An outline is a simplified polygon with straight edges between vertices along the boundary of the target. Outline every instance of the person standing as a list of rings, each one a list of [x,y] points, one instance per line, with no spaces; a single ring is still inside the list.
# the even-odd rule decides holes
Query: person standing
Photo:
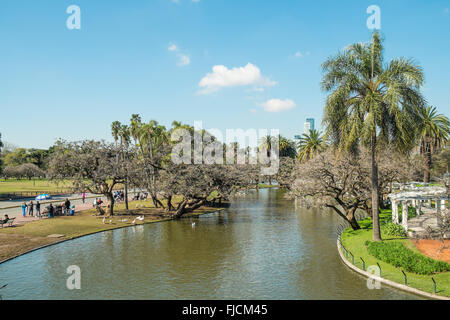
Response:
[[[23,204],[21,206],[23,217],[26,217],[27,209],[27,205],[24,201]]]
[[[70,213],[70,206],[71,204],[68,198],[66,198],[66,200],[64,204],[65,210],[65,215],[69,215]]]
[[[33,201],[30,201],[29,207],[28,209],[28,213],[30,217],[33,217],[34,213],[34,206]]]
[[[41,218],[40,206],[40,202],[38,201],[37,200],[36,207],[36,217]]]
[[[85,204],[86,193],[83,192],[82,195],[82,203]]]
[[[52,204],[50,203],[49,207],[48,208],[48,218],[52,218],[54,215],[54,208]]]

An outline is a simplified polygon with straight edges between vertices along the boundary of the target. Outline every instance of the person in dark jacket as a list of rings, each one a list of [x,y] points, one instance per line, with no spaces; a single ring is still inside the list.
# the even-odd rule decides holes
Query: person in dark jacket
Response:
[[[40,217],[39,218],[41,217],[40,207],[40,203],[41,202],[37,201],[36,206],[36,217]]]
[[[67,198],[64,204],[64,208],[65,210],[64,209],[65,213],[64,211],[65,215],[66,215],[70,214],[70,206],[71,204],[68,198]]]
[[[52,218],[54,215],[54,208],[52,204],[50,203],[49,207],[48,208],[48,218]]]

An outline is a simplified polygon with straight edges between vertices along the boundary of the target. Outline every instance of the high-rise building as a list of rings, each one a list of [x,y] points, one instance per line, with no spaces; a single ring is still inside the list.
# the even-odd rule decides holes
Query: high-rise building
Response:
[[[304,124],[304,133],[308,135],[310,130],[315,130],[315,122],[314,118],[307,118],[305,123]]]

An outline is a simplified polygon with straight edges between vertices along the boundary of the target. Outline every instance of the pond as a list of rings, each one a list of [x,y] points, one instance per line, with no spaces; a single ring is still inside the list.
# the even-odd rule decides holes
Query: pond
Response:
[[[284,199],[282,189],[265,189],[258,191],[254,190],[234,200],[231,207],[221,212],[175,221],[138,226],[95,234],[42,249],[25,255],[0,265],[0,285],[8,284],[0,293],[4,299],[125,299],[129,300],[152,299],[270,299],[420,299],[418,297],[383,285],[381,290],[368,290],[365,278],[349,270],[341,261],[336,250],[336,227],[340,222],[336,216],[329,211],[316,209],[295,209],[293,202]],[[68,290],[66,286],[67,275],[66,270],[71,265],[79,266],[81,271],[81,290]]]

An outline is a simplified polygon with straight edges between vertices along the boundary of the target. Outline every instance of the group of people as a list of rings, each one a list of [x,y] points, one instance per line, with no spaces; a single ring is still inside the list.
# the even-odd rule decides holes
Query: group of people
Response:
[[[148,198],[148,192],[144,192],[142,193],[138,192],[133,198],[133,200],[147,200]]]
[[[123,191],[115,191],[113,195],[114,197],[114,201],[117,202],[121,202],[125,201],[125,195]]]
[[[41,205],[38,200],[35,205],[32,200],[28,204],[25,202],[21,205],[22,213],[23,217],[33,217],[42,218],[41,209]],[[65,202],[60,205],[61,210],[61,214],[68,215],[73,215],[75,211],[75,206],[71,204],[70,199],[66,198]],[[56,213],[56,209],[50,202],[50,205],[46,207],[48,215],[48,217],[53,217]]]
[[[30,201],[28,205],[26,202],[23,202],[23,204],[21,206],[23,217],[26,217],[27,215],[31,217],[41,217],[41,206],[39,201],[37,201],[35,205],[33,202],[34,201]],[[36,213],[35,211],[36,208]]]

